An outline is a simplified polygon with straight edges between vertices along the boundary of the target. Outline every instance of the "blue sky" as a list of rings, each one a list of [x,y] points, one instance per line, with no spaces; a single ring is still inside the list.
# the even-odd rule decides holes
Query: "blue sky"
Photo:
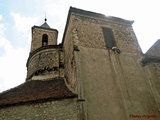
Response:
[[[138,0],[94,0],[96,1],[90,0],[0,0],[0,92],[7,89],[14,87],[24,82],[26,77],[26,63],[29,53],[30,49],[31,35],[31,27],[34,25],[39,25],[43,24],[46,12],[47,20],[48,24],[53,28],[57,29],[59,32],[58,38],[58,42],[61,42],[66,21],[69,8],[71,6],[82,9],[99,13],[105,14],[105,15],[118,17],[129,20],[134,20],[133,28],[135,32],[143,52],[146,52],[152,44],[154,44],[156,40],[160,38],[160,15],[159,13],[160,9],[159,4],[159,0],[144,0],[146,1]]]

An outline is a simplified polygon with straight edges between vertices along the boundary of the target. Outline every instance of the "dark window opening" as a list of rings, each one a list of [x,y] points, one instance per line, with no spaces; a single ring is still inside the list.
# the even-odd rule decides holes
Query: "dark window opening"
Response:
[[[48,35],[47,34],[43,34],[42,39],[42,46],[47,46],[48,44]]]
[[[114,38],[112,30],[113,29],[104,27],[102,28],[103,30],[103,32],[106,45],[107,48],[112,49],[112,47],[115,47],[115,45],[116,47]]]

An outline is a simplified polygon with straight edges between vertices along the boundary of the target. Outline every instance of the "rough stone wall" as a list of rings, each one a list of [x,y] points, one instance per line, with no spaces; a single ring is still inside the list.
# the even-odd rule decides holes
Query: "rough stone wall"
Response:
[[[157,101],[159,107],[160,109],[160,65],[159,61],[160,53],[160,40],[157,40],[155,44],[147,51],[145,55],[151,57],[152,57],[153,60],[146,64],[144,67],[146,74],[148,77],[150,81],[150,85],[152,86],[152,90],[154,91],[153,93]]]
[[[31,79],[34,76],[33,80],[34,79],[44,79],[58,77],[64,77],[64,55],[62,50],[54,48],[50,49],[45,49],[41,50],[33,55],[29,60],[28,62],[27,71],[27,79]]]
[[[73,40],[75,45],[88,47],[89,48],[106,49],[105,41],[104,40],[104,36],[102,31],[102,27],[107,27],[112,29],[114,36],[116,44],[116,45],[121,51],[131,53],[141,53],[141,50],[135,35],[133,31],[132,26],[122,25],[124,24],[113,23],[111,20],[109,21],[102,20],[98,19],[94,19],[87,17],[76,15],[74,15],[73,18],[72,22],[74,25],[73,29],[72,27]]]
[[[77,111],[78,113],[76,99],[63,99],[65,100],[50,101],[52,102],[37,103],[15,106],[3,108],[0,108],[0,119],[3,120],[77,120]]]
[[[74,53],[73,39],[77,37],[78,36],[72,36],[73,32],[72,34],[73,31],[71,30],[73,29],[72,26],[72,18],[71,21],[71,26],[69,26],[67,27],[67,31],[63,45],[64,47],[64,51],[66,52],[64,52],[65,68],[65,76],[67,81],[71,86],[71,88],[75,91],[77,91],[77,82],[75,76],[75,67],[77,67],[73,64],[75,64]]]
[[[32,52],[38,48],[42,47],[42,38],[43,34],[47,34],[48,36],[48,45],[57,45],[57,43],[58,31],[53,29],[47,29],[34,26],[32,29],[32,39],[31,48],[31,52]]]
[[[83,117],[89,120],[101,120],[105,119],[110,120],[131,119],[130,116],[131,114],[136,115],[149,115],[154,114],[158,120],[160,118],[159,113],[159,107],[156,99],[153,93],[154,92],[151,87],[149,79],[146,75],[141,65],[140,61],[142,58],[142,52],[139,46],[137,39],[131,26],[124,23],[113,22],[111,19],[105,20],[103,19],[79,15],[72,13],[68,27],[67,34],[64,42],[65,48],[66,47],[65,52],[68,56],[70,60],[74,55],[76,70],[76,78],[78,82],[78,89],[79,97],[82,101],[82,108],[84,111]],[[112,29],[115,38],[116,46],[120,49],[121,53],[120,54],[115,51],[110,50],[106,48],[106,46],[102,30],[102,27],[107,27]],[[79,51],[73,52],[73,47],[74,45],[78,46]],[[71,64],[69,61],[67,64]],[[66,46],[71,45],[67,48]]]
[[[152,90],[152,94],[154,95],[157,105],[157,107],[158,105],[160,109],[160,64],[158,63],[152,63],[148,64],[142,68],[144,69],[146,74],[149,79],[149,81],[148,81],[150,85]]]
[[[152,65],[154,69],[154,71],[159,81],[160,79],[160,63],[152,63]],[[160,85],[160,82],[159,83]]]

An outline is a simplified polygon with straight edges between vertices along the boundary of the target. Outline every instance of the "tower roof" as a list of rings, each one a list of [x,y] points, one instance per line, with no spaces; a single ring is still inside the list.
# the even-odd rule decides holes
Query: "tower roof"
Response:
[[[46,22],[42,24],[41,27],[48,28],[50,28],[48,24]]]
[[[48,20],[45,18],[45,22],[41,25],[41,27],[46,28],[50,28],[50,27],[47,23],[46,21]]]

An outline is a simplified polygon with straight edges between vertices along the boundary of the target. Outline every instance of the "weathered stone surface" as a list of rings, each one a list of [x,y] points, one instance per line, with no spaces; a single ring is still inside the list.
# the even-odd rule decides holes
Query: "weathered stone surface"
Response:
[[[3,108],[0,109],[0,119],[3,120],[77,120],[77,106],[76,99],[62,99],[64,100],[51,101],[47,101],[38,103],[26,104],[22,105],[14,106]]]
[[[57,45],[57,43],[58,31],[54,29],[47,29],[36,26],[33,26],[32,29],[32,39],[31,48],[31,52],[32,52],[41,47],[42,47],[42,38],[43,34],[47,34],[48,36],[48,45]]]
[[[63,44],[65,52],[65,58],[66,74],[68,81],[68,83],[74,86],[74,81],[77,81],[77,91],[79,95],[79,99],[83,99],[86,100],[82,102],[81,110],[84,111],[83,118],[90,120],[101,120],[105,119],[110,120],[122,120],[131,119],[130,114],[138,115],[147,115],[154,114],[157,120],[160,118],[159,113],[159,104],[160,98],[158,93],[157,95],[158,90],[152,85],[149,83],[156,77],[148,77],[148,74],[142,66],[141,61],[143,55],[134,32],[130,22],[127,22],[123,20],[118,20],[114,18],[110,17],[99,16],[85,11],[77,10],[73,11],[73,13],[68,17],[70,18],[67,25],[63,41]],[[112,29],[115,40],[116,46],[121,52],[119,53],[115,51],[107,49],[104,38],[102,27],[107,27]],[[74,46],[77,46],[78,51],[74,51]]]
[[[30,55],[27,62],[27,80],[45,80],[50,78],[61,77],[63,76],[64,78],[64,72],[61,71],[64,71],[64,52],[61,47],[57,47],[53,46],[49,45],[51,46],[42,47],[38,49],[31,54]]]
[[[33,26],[32,29],[32,36],[31,49],[29,57],[27,63],[27,76],[26,80],[44,80],[57,77],[60,77],[60,73],[59,69],[62,66],[64,66],[63,58],[63,54],[59,55],[60,54],[59,49],[62,53],[63,52],[60,46],[57,45],[57,40],[58,32],[56,29],[46,28],[42,25],[41,27],[37,26]],[[43,46],[43,38],[44,34],[46,36],[45,39],[46,44],[47,45]],[[61,68],[61,72],[62,70],[64,68]],[[60,58],[61,56],[61,60]],[[61,66],[60,65],[61,62]],[[59,61],[60,60],[62,61]]]
[[[137,63],[136,59],[139,58],[139,55],[125,54],[121,54],[113,53],[113,51],[109,51],[101,49],[96,50],[92,48],[80,47],[79,45],[80,52],[76,54],[76,57],[81,58],[76,66],[80,64],[77,70],[77,74],[81,74],[77,77],[78,81],[81,81],[81,85],[80,89],[83,89],[82,97],[85,98],[84,106],[85,106],[86,117],[91,120],[104,119],[104,118],[109,119],[130,119],[129,115],[132,114],[144,115],[155,114],[159,119],[159,110],[158,112],[159,107],[156,102],[156,100],[152,93],[151,87],[149,83],[149,80],[143,72],[144,72],[140,65]]]
[[[30,82],[35,83],[34,85],[30,84],[31,89],[21,89],[25,86],[22,85],[18,92],[14,89],[10,91],[9,97],[4,97],[9,94],[0,95],[3,106],[0,110],[0,117],[5,120],[24,119],[28,120],[33,119],[42,120],[46,119],[57,120],[121,120],[140,119],[153,118],[156,120],[160,120],[160,58],[158,50],[160,50],[159,40],[145,55],[143,55],[132,27],[133,21],[129,21],[114,17],[107,17],[103,15],[87,11],[71,8],[69,13],[62,43],[62,46],[56,46],[55,43],[51,43],[50,38],[55,42],[57,32],[54,29],[51,33],[47,29],[43,30],[36,27],[33,28],[33,37],[31,51],[27,64],[28,69],[27,80],[41,80],[39,81],[28,81],[25,85]],[[112,29],[115,42],[114,49],[108,49],[106,46],[105,40],[102,28],[105,27]],[[49,37],[49,44],[46,48],[41,46],[41,41],[35,42],[35,40],[39,40],[44,33],[48,33]],[[59,81],[51,81],[57,83],[51,84],[48,83],[48,79],[56,77],[66,78],[66,81],[61,82]],[[26,104],[18,104],[16,107],[12,100],[20,100]],[[30,104],[27,102],[32,102],[40,99],[44,101]],[[65,95],[69,96],[75,95],[78,94],[70,99],[66,99]],[[5,107],[6,103],[12,103],[13,106]],[[38,85],[41,89],[34,90]],[[53,98],[51,101],[48,101],[49,96]],[[44,83],[44,88],[41,82],[47,83],[47,87]],[[25,95],[20,93],[27,93]]]
[[[29,59],[27,69],[28,67],[27,72],[28,70],[27,75],[27,79],[29,79],[33,76],[42,75],[47,75],[47,73],[51,73],[51,71],[54,71],[54,73],[52,77],[59,77],[59,67],[60,63],[59,58],[59,53],[60,53],[58,49],[52,48],[54,49],[45,49],[40,51],[35,54]],[[61,53],[61,65],[64,65],[63,58],[63,54]],[[64,51],[60,51],[62,52]]]
[[[95,18],[89,18],[84,16],[74,15],[72,17],[74,26],[72,29],[72,36],[74,44],[77,45],[93,48],[104,49],[106,49],[106,45],[104,40],[104,36],[102,31],[102,27],[106,27],[111,28],[114,34],[116,45],[121,51],[126,52],[130,52],[134,53],[137,52],[141,52],[141,50],[138,44],[138,42],[135,35],[133,30],[131,26],[126,26],[112,22],[107,22],[109,21],[102,20]]]

